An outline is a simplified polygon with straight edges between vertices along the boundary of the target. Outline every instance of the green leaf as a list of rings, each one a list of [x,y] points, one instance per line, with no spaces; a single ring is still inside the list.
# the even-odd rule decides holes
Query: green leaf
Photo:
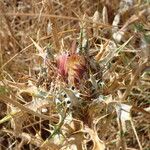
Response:
[[[139,23],[135,23],[137,24],[134,24],[135,29],[140,32],[144,32],[144,28],[143,24]]]
[[[4,86],[0,86],[0,94],[6,94],[7,92],[6,87]]]
[[[147,43],[150,43],[150,35],[148,35],[144,34],[144,38]]]

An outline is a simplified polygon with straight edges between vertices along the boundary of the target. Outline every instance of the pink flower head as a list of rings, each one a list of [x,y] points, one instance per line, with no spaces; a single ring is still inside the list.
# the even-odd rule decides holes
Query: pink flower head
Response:
[[[82,79],[84,74],[86,70],[86,62],[84,57],[78,54],[73,54],[69,55],[66,53],[62,53],[64,54],[59,55],[56,60],[57,60],[57,64],[58,72],[65,81],[70,83],[73,84],[77,84],[80,80],[81,79]]]

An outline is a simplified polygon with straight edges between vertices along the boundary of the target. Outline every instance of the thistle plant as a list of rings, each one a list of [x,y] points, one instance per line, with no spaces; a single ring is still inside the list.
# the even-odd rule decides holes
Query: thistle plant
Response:
[[[103,150],[107,149],[112,150],[120,149],[125,150],[137,149],[142,150],[148,150],[150,146],[149,143],[149,122],[150,118],[149,105],[150,94],[149,92],[150,60],[149,44],[150,34],[149,30],[150,22],[150,10],[148,1],[133,0],[91,1],[67,1],[69,0],[57,1],[44,0],[40,1],[9,1],[5,0],[0,2],[0,14],[1,18],[0,27],[0,86],[0,149],[8,149],[17,150],[21,149],[62,150]]]

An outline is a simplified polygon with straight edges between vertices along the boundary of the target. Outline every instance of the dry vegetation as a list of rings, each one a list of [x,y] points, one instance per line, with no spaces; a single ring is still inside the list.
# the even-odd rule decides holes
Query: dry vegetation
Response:
[[[48,0],[0,0],[0,90],[0,150],[19,150],[93,150],[150,150],[150,61],[150,0]]]

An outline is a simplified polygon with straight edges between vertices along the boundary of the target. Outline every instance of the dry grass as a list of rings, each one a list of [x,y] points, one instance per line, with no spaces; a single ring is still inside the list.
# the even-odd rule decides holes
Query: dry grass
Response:
[[[66,0],[59,1],[45,0],[1,0],[0,5],[0,98],[0,149],[21,150],[25,149],[58,150],[120,150],[150,150],[150,65],[149,61],[150,57],[150,4],[149,0],[111,0],[89,0],[85,1],[75,0],[70,1]]]

